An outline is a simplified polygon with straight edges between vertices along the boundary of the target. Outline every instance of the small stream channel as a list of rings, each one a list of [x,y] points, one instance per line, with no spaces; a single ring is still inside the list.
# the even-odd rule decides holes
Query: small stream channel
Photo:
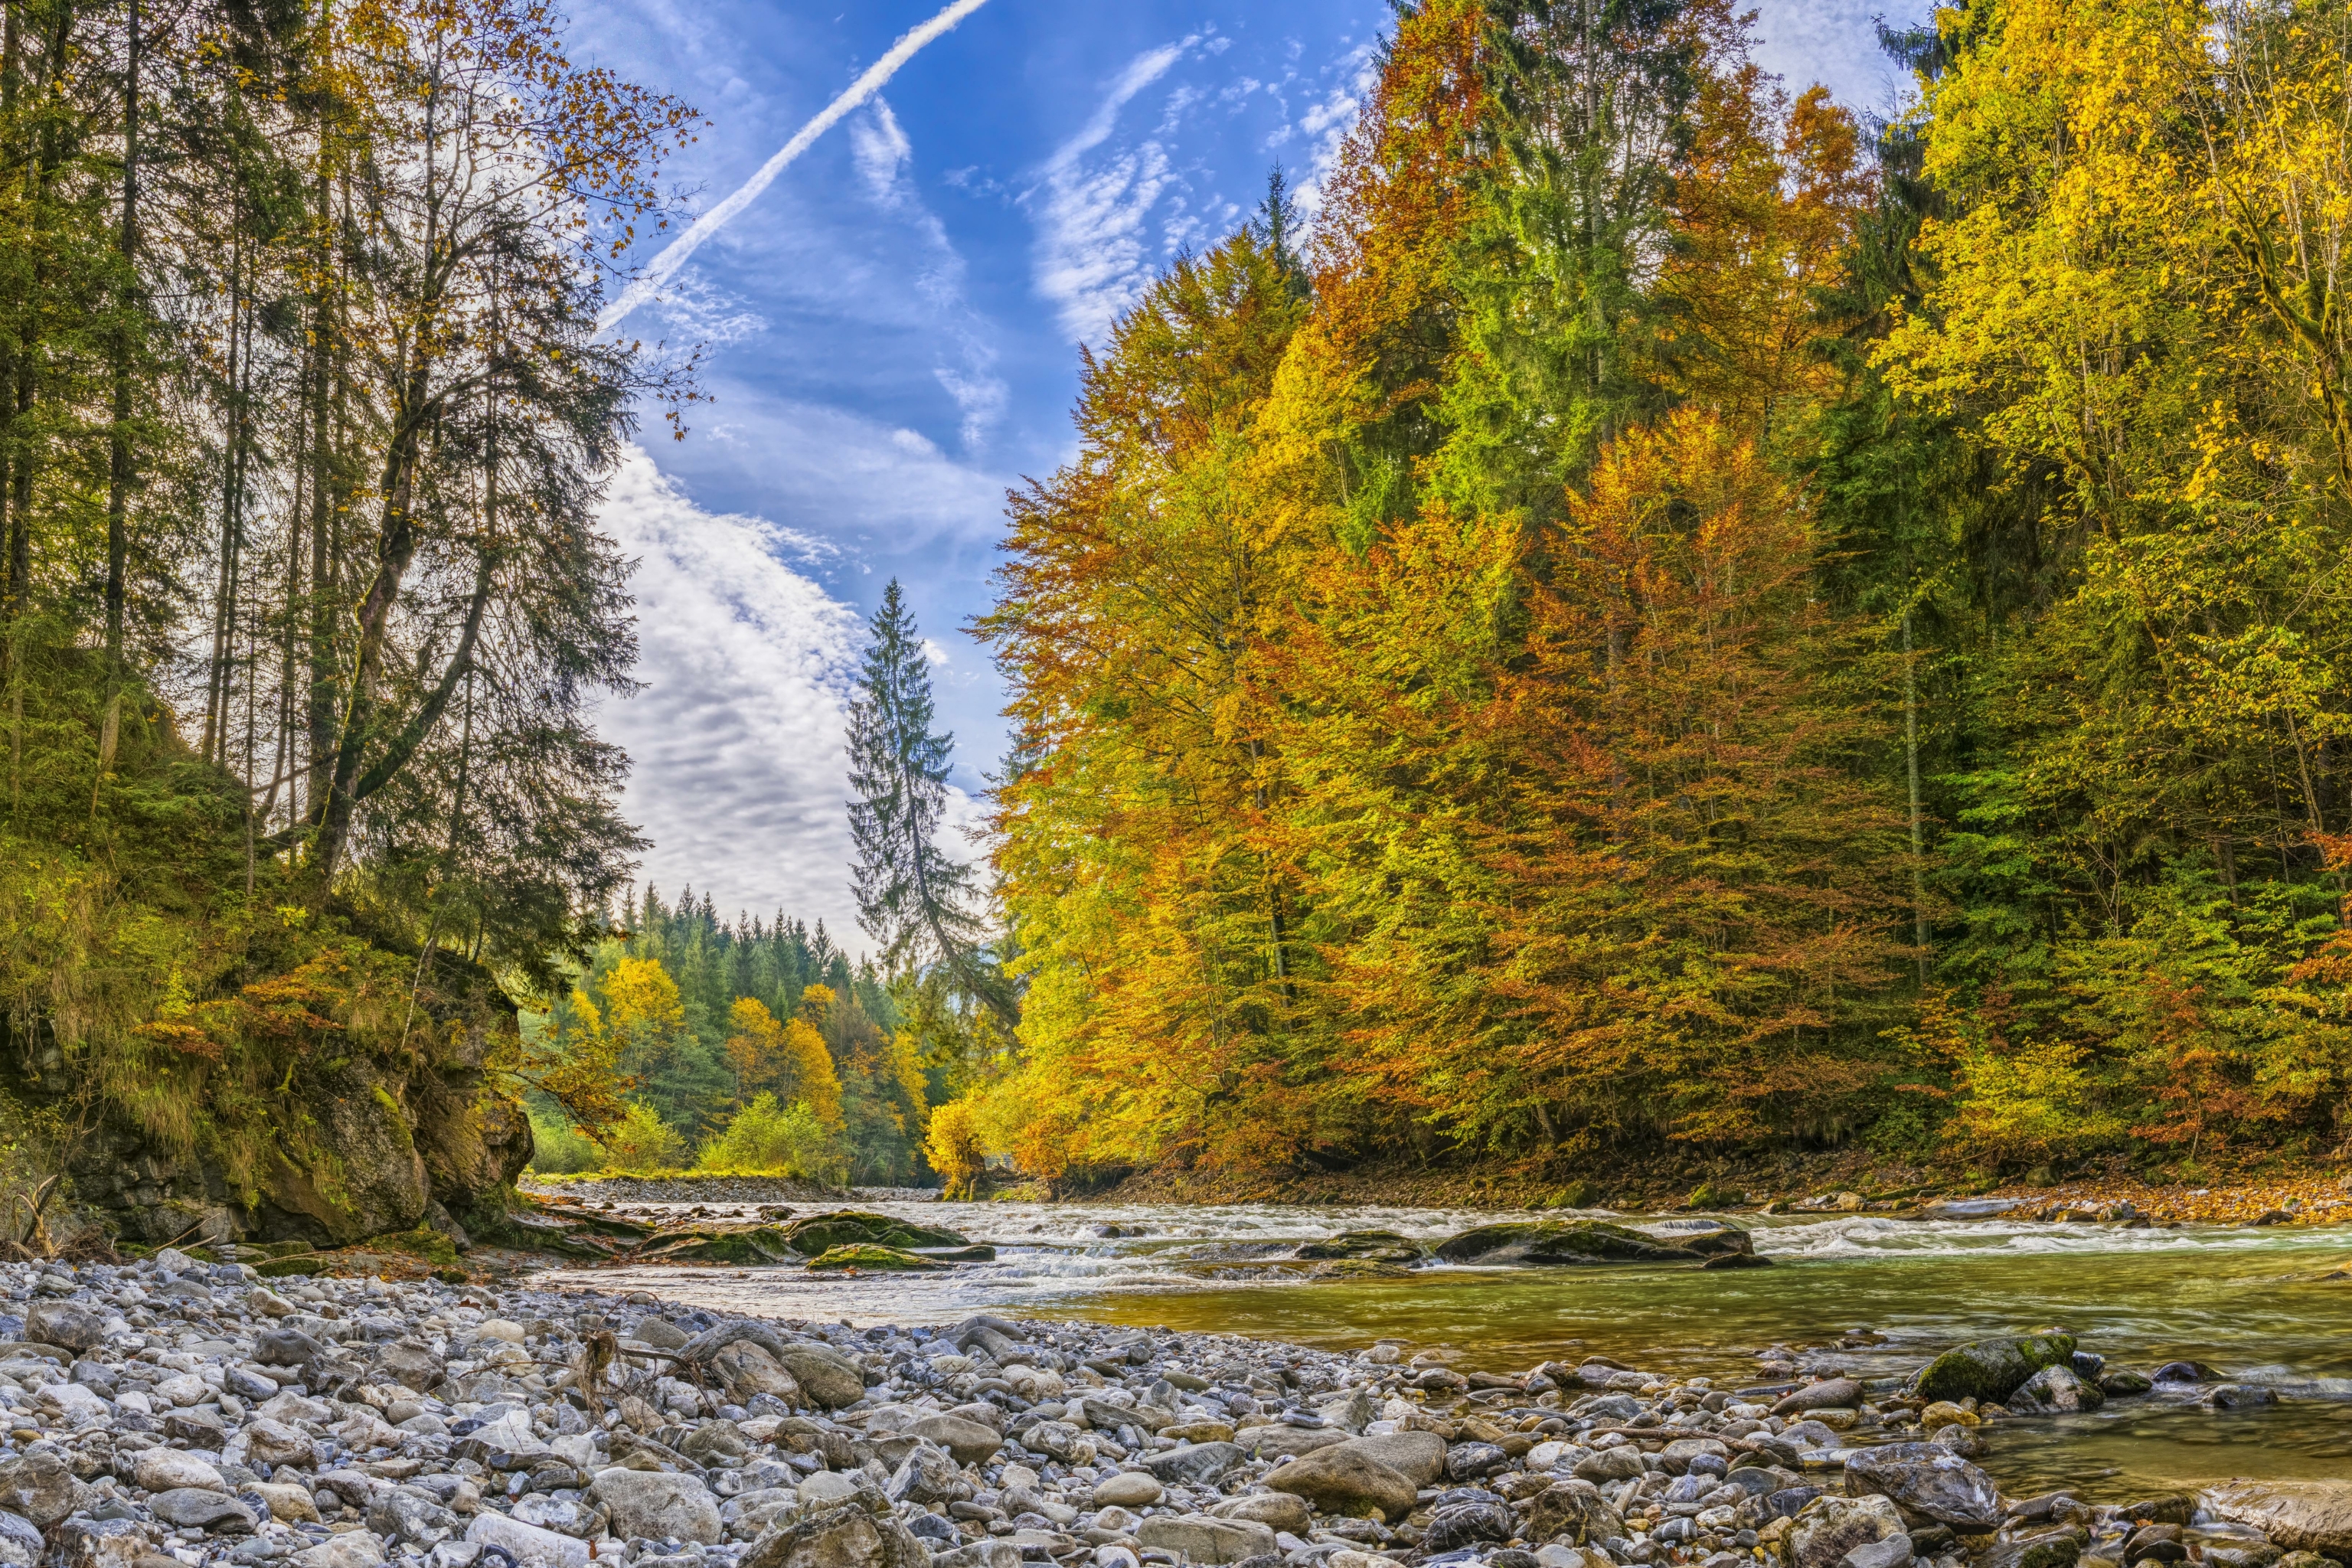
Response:
[[[1786,1346],[1803,1371],[1837,1368],[1865,1377],[1907,1373],[1948,1345],[1984,1335],[2059,1326],[2113,1363],[2146,1371],[2172,1359],[2206,1362],[2233,1381],[2273,1385],[2280,1402],[2268,1407],[2217,1413],[2184,1391],[2116,1401],[2096,1414],[1995,1424],[1983,1464],[2013,1496],[2066,1485],[2098,1500],[2233,1476],[2322,1477],[2352,1473],[2352,1279],[2325,1279],[2352,1260],[2352,1228],[2327,1227],[2128,1229],[2003,1217],[1907,1222],[1877,1215],[1738,1217],[1776,1268],[1723,1272],[1680,1267],[1422,1268],[1402,1279],[1297,1280],[1257,1269],[1248,1255],[1350,1229],[1384,1228],[1432,1241],[1504,1216],[1488,1212],[1373,1207],[1105,1205],[862,1201],[857,1205],[952,1227],[998,1247],[998,1261],[935,1275],[824,1278],[793,1268],[652,1268],[583,1270],[567,1278],[720,1310],[853,1321],[944,1322],[981,1310],[1243,1334],[1349,1350],[1385,1337],[1461,1352],[1455,1370],[1512,1371],[1598,1352],[1635,1366],[1756,1384],[1760,1352]],[[710,1205],[707,1217],[752,1217],[750,1205]],[[686,1205],[624,1205],[649,1215]]]

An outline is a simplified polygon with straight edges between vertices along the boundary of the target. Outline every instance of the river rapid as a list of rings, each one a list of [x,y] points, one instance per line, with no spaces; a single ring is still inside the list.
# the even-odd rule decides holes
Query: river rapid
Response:
[[[997,1247],[997,1261],[936,1274],[835,1278],[797,1269],[653,1267],[574,1270],[552,1279],[761,1316],[939,1324],[982,1312],[1235,1333],[1346,1351],[1391,1338],[1412,1352],[1449,1348],[1455,1371],[1510,1371],[1599,1353],[1649,1371],[1714,1377],[1729,1387],[1787,1380],[1770,1352],[1785,1352],[1803,1374],[1834,1368],[1863,1378],[1907,1373],[1949,1344],[1990,1334],[2062,1327],[2111,1363],[2146,1371],[2174,1359],[2207,1363],[2234,1382],[2272,1384],[2281,1398],[2272,1406],[2217,1413],[2196,1404],[2193,1389],[2112,1402],[2101,1412],[1994,1423],[1982,1465],[2014,1496],[2063,1486],[2096,1501],[2235,1476],[2326,1477],[2352,1473],[2352,1278],[2326,1278],[2352,1262],[2352,1227],[2147,1228],[2042,1223],[2000,1212],[1925,1221],[1874,1215],[1736,1216],[1776,1267],[1725,1272],[1675,1266],[1423,1268],[1402,1279],[1301,1280],[1268,1267],[1264,1256],[1345,1230],[1381,1228],[1431,1241],[1508,1216],[1483,1211],[1354,1206],[961,1204],[864,1194],[856,1205],[951,1227]],[[752,1205],[700,1205],[704,1220],[755,1217]],[[672,1219],[688,1205],[632,1202],[622,1212]],[[1600,1215],[1664,1229],[1675,1218]]]

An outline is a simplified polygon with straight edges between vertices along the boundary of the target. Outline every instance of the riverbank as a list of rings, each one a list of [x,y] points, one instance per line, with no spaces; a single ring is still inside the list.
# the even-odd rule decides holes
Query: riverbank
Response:
[[[1016,1568],[1024,1562],[1099,1568],[1188,1562],[1309,1568],[1482,1563],[1487,1568],[1607,1568],[1626,1563],[1734,1568],[2035,1568],[2192,1559],[2221,1568],[2323,1568],[2289,1552],[2352,1552],[2352,1484],[2339,1480],[2103,1497],[2094,1477],[2055,1494],[2009,1498],[1974,1460],[2011,1435],[2106,1401],[2186,1396],[2221,1412],[2248,1397],[2241,1385],[2150,1381],[2200,1376],[2196,1368],[2116,1369],[2064,1336],[1984,1341],[1941,1356],[1912,1380],[1795,1373],[1765,1351],[1754,1383],[1697,1379],[1600,1357],[1496,1368],[1386,1341],[1340,1351],[1224,1335],[974,1315],[950,1328],[733,1318],[646,1293],[310,1279],[267,1287],[238,1265],[203,1265],[170,1250],[130,1266],[0,1268],[14,1309],[0,1371],[0,1560],[87,1568],[423,1565],[477,1568],[501,1555],[518,1568]]]
[[[2352,1218],[2352,1177],[2342,1165],[2236,1173],[2201,1183],[2151,1183],[2121,1167],[2060,1182],[1964,1182],[1929,1169],[1894,1163],[1850,1152],[1832,1156],[1783,1158],[1771,1164],[1704,1170],[1682,1163],[1627,1165],[1602,1180],[1500,1169],[1429,1167],[1402,1163],[1345,1172],[1271,1175],[1153,1168],[1093,1194],[1087,1201],[1104,1204],[1373,1205],[1501,1210],[1576,1207],[1648,1213],[1685,1210],[1907,1213],[1938,1202],[1991,1198],[2032,1213],[2131,1212],[2158,1224],[2340,1223]]]

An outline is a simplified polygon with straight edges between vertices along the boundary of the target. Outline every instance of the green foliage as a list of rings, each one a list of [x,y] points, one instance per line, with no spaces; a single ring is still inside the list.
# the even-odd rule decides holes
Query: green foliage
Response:
[[[688,1149],[686,1138],[662,1119],[651,1106],[641,1101],[632,1103],[622,1119],[604,1132],[601,1141],[607,1170],[635,1174],[671,1172],[678,1168]]]
[[[837,1134],[800,1100],[780,1108],[773,1094],[761,1093],[735,1114],[719,1134],[703,1142],[694,1168],[715,1174],[790,1176],[838,1184],[843,1181],[846,1162]]]
[[[600,1169],[604,1159],[597,1147],[560,1115],[548,1115],[534,1106],[530,1116],[534,1140],[534,1151],[530,1168],[539,1174],[567,1174],[585,1173]]]

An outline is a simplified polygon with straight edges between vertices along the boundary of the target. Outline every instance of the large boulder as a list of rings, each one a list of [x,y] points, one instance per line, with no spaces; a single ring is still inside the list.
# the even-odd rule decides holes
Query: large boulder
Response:
[[[2104,1405],[2105,1396],[2096,1385],[2086,1382],[2069,1365],[2055,1364],[2042,1368],[2027,1380],[2006,1401],[2009,1410],[2024,1415],[2068,1413],[2097,1409]]]
[[[926,1226],[869,1212],[845,1210],[800,1218],[783,1230],[783,1237],[793,1252],[812,1258],[840,1246],[872,1245],[898,1248],[934,1247],[963,1247],[971,1245],[969,1237],[943,1227]]]
[[[1326,1239],[1303,1243],[1291,1255],[1299,1259],[1324,1260],[1344,1259],[1374,1262],[1409,1264],[1417,1262],[1427,1256],[1427,1249],[1420,1243],[1391,1231],[1373,1229],[1341,1233]]]
[[[1280,1466],[1265,1477],[1265,1484],[1276,1490],[1301,1498],[1323,1512],[1376,1519],[1390,1522],[1402,1521],[1415,1506],[1417,1490],[1414,1479],[1369,1456],[1355,1441],[1318,1449]]]
[[[1808,1501],[1797,1515],[1788,1536],[1791,1568],[1834,1568],[1853,1548],[1888,1540],[1906,1532],[1897,1506],[1885,1497],[1843,1498],[1823,1495]]]
[[[942,1415],[921,1417],[908,1429],[913,1435],[942,1447],[961,1465],[983,1465],[1003,1446],[1004,1440],[995,1430],[978,1422],[953,1415]]]
[[[1187,1562],[1207,1564],[1233,1563],[1277,1551],[1275,1530],[1253,1521],[1219,1519],[1206,1514],[1162,1515],[1146,1518],[1137,1529],[1136,1538],[1145,1548],[1173,1552]]]
[[[1998,1488],[1989,1476],[1948,1448],[1933,1443],[1907,1443],[1855,1450],[1845,1467],[1845,1487],[1850,1497],[1887,1497],[1904,1509],[1959,1531],[1992,1531],[2002,1521],[2003,1505]]]
[[[1447,1445],[1438,1434],[1418,1430],[1351,1438],[1341,1447],[1360,1454],[1406,1477],[1419,1488],[1433,1485],[1443,1476]]]
[[[1225,1440],[1192,1444],[1142,1457],[1137,1462],[1139,1467],[1164,1483],[1172,1482],[1192,1485],[1213,1482],[1246,1460],[1244,1451],[1238,1445]]]
[[[1454,1263],[1567,1265],[1620,1262],[1698,1262],[1701,1254],[1622,1226],[1595,1221],[1516,1221],[1480,1226],[1444,1241],[1434,1249],[1437,1258]]]
[[[65,1462],[54,1454],[37,1452],[0,1461],[0,1508],[23,1517],[45,1532],[73,1512],[75,1479]]]
[[[258,1165],[264,1237],[339,1246],[419,1226],[431,1194],[428,1173],[415,1140],[415,1117],[404,1100],[410,1085],[365,1054],[356,1053],[307,1073],[306,1108],[316,1132],[300,1145],[283,1140],[269,1145]]]
[[[2071,1334],[2054,1332],[2030,1336],[1999,1337],[1964,1343],[1940,1354],[1916,1375],[1912,1390],[1921,1400],[1958,1402],[1971,1396],[1982,1404],[2003,1404],[2037,1373],[2047,1367],[2070,1364],[2076,1342]]]
[[[873,1515],[858,1503],[851,1502],[812,1512],[764,1532],[740,1559],[737,1568],[930,1568],[931,1555],[920,1541],[894,1517]]]
[[[712,1357],[710,1365],[735,1403],[748,1405],[751,1398],[763,1394],[778,1398],[789,1406],[806,1404],[805,1393],[792,1373],[762,1346],[749,1341],[737,1341],[721,1347]]]
[[[29,1307],[25,1315],[25,1340],[81,1352],[98,1350],[108,1339],[106,1314],[77,1302],[59,1300],[39,1300]]]
[[[821,1345],[805,1342],[787,1342],[780,1358],[784,1367],[814,1403],[830,1408],[845,1407],[863,1396],[866,1388],[863,1371],[857,1363],[841,1352]]]
[[[589,1494],[610,1511],[609,1526],[615,1538],[678,1539],[712,1546],[724,1539],[725,1531],[717,1500],[700,1480],[693,1477],[614,1467],[598,1472]]]
[[[2257,1528],[2274,1543],[2294,1552],[2313,1552],[2341,1560],[2352,1559],[2352,1479],[2334,1479],[2268,1481],[2235,1479],[2203,1491],[2201,1500],[2206,1510],[2223,1521]]]
[[[1625,1523],[1620,1512],[1602,1497],[1598,1487],[1589,1482],[1572,1480],[1557,1482],[1524,1503],[1520,1533],[1530,1542],[1582,1545],[1625,1535]]]

